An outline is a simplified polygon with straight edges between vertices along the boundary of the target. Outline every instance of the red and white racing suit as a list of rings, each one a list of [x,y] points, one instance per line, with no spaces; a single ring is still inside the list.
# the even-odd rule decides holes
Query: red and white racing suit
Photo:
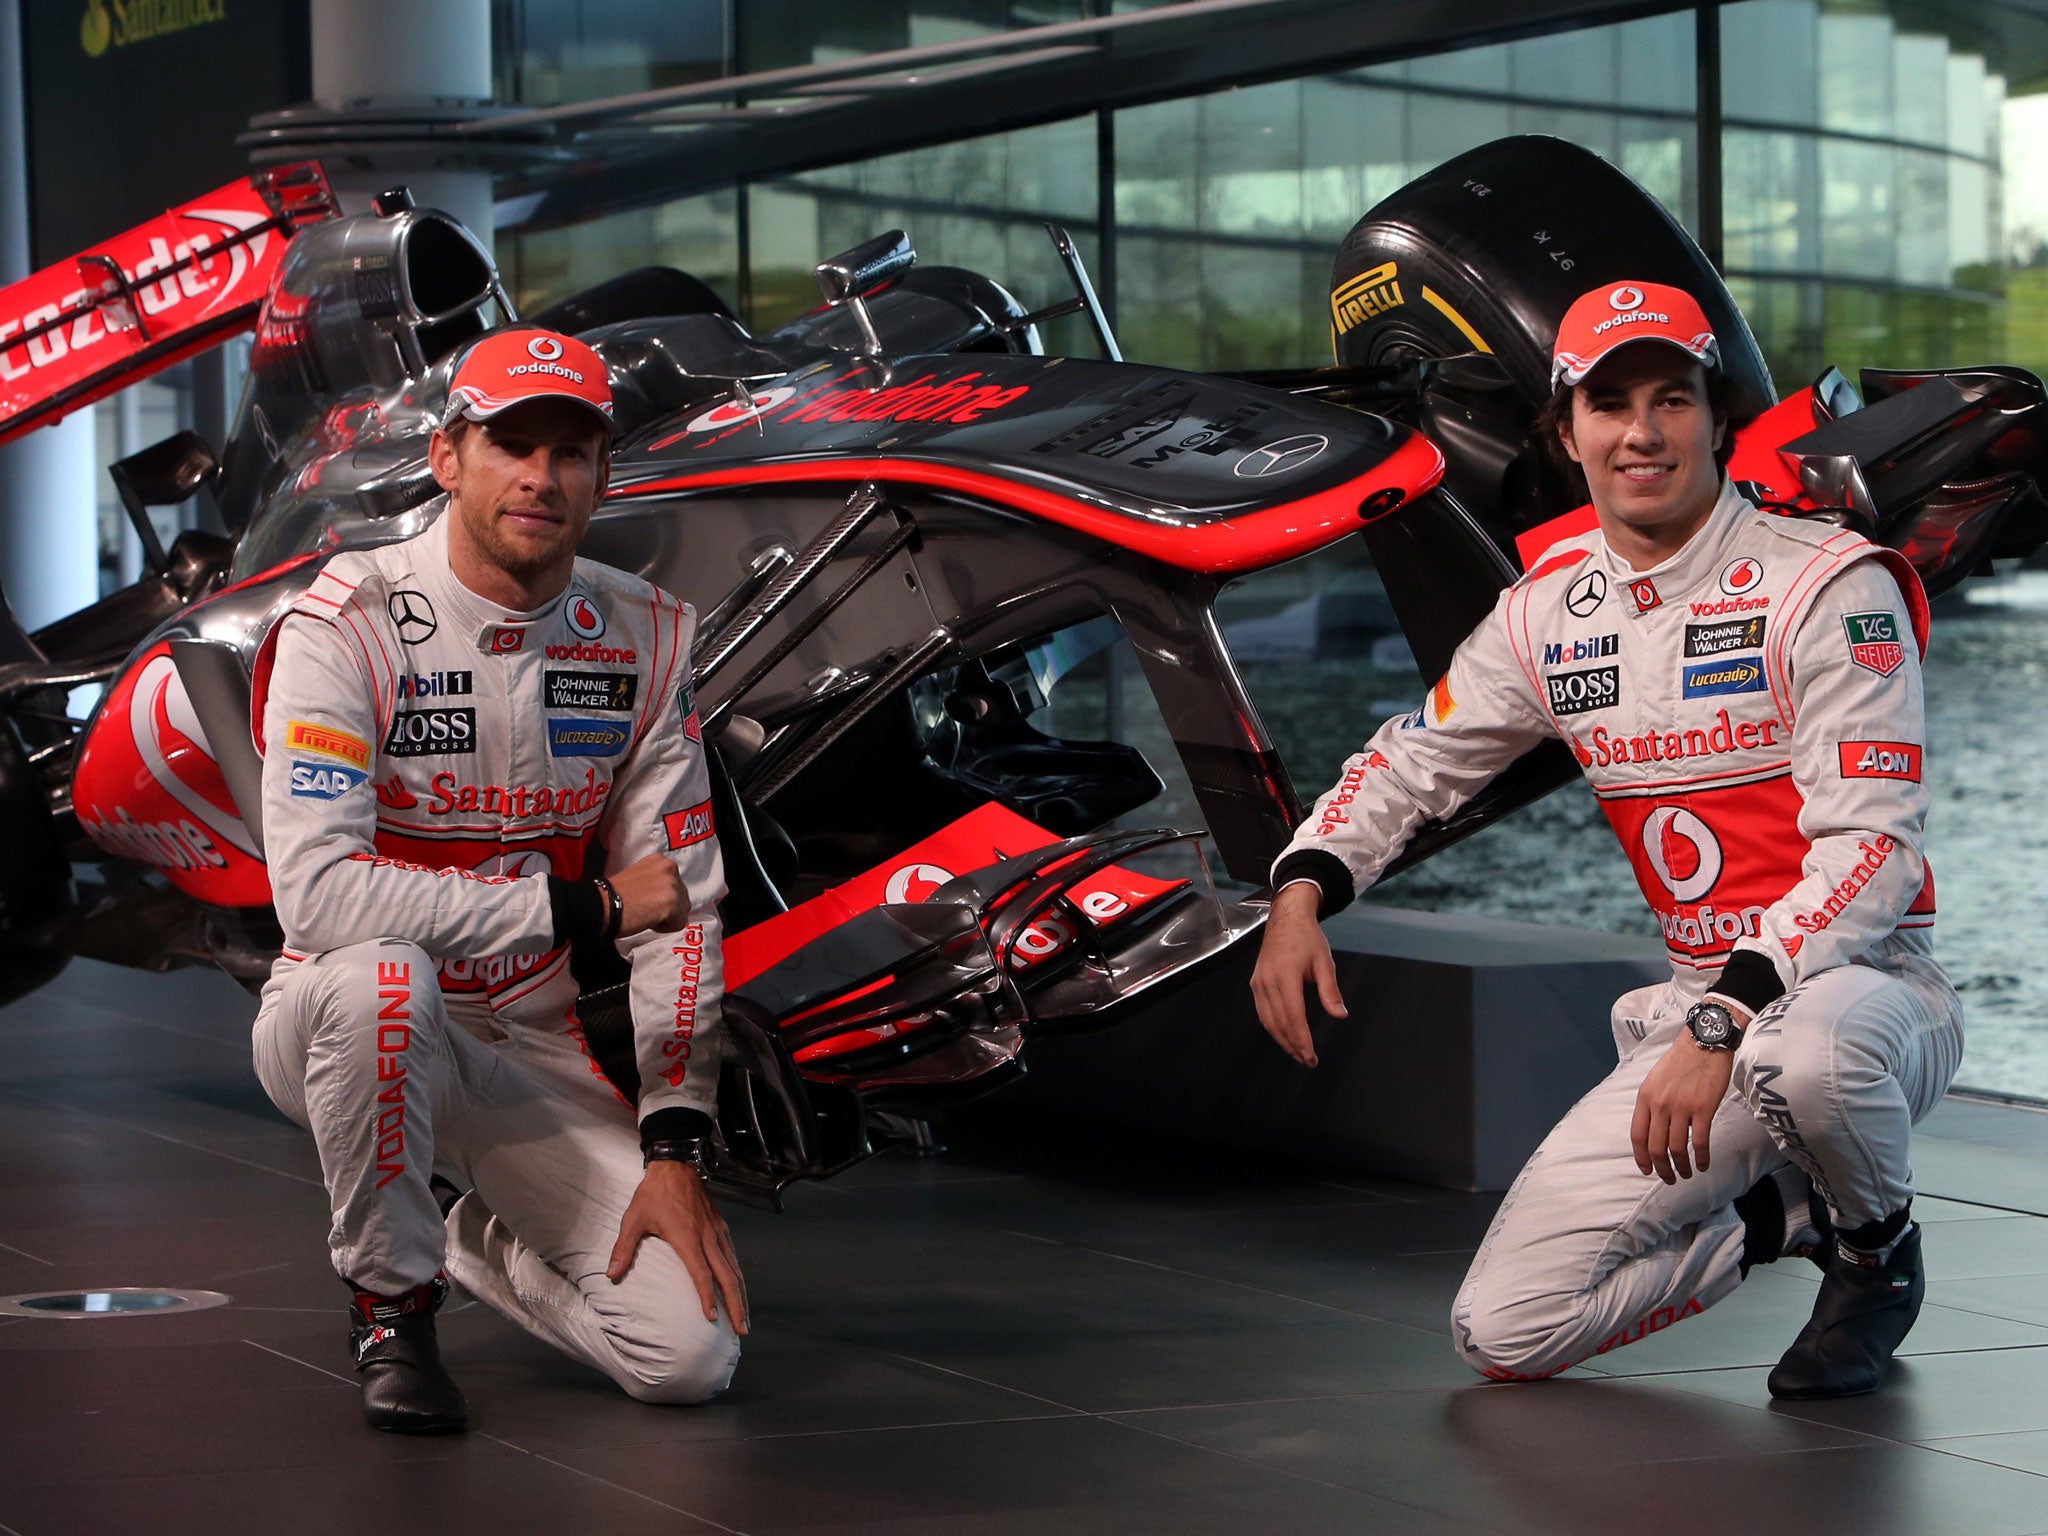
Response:
[[[1493,1377],[1543,1376],[1711,1306],[1739,1283],[1745,1231],[1730,1202],[1788,1158],[1808,1175],[1844,1231],[1883,1220],[1910,1200],[1909,1126],[1937,1104],[1961,1058],[1961,1004],[1932,954],[1933,882],[1922,854],[1925,597],[1904,559],[1847,531],[1762,513],[1726,486],[1708,521],[1677,555],[1647,571],[1634,571],[1594,532],[1557,544],[1501,596],[1416,713],[1387,723],[1348,764],[1275,866],[1275,885],[1315,879],[1326,916],[1378,876],[1424,819],[1445,817],[1547,735],[1569,743],[1663,927],[1673,979],[1620,997],[1612,1014],[1620,1065],[1555,1127],[1510,1189],[1455,1303],[1455,1341],[1468,1362]],[[1629,1137],[1641,1081],[1682,1030],[1685,1010],[1710,989],[1755,1010],[1712,1132],[1710,1170],[1668,1186],[1636,1169]]]
[[[257,664],[256,707],[264,750],[263,836],[285,948],[265,988],[255,1031],[256,1070],[272,1100],[315,1134],[334,1215],[329,1244],[337,1271],[363,1289],[392,1295],[446,1272],[493,1309],[651,1400],[697,1401],[725,1385],[739,1349],[727,1322],[705,1323],[688,1272],[665,1242],[646,1241],[622,1284],[604,1275],[621,1218],[643,1174],[635,1115],[584,1048],[567,948],[556,939],[547,876],[579,881],[661,851],[676,861],[694,914],[683,929],[624,938],[640,1085],[638,1114],[713,1109],[720,1053],[722,863],[712,831],[709,778],[689,686],[693,612],[638,578],[580,559],[564,595],[536,612],[510,613],[462,588],[448,565],[445,520],[407,542],[336,556],[274,629]],[[471,1187],[444,1222],[427,1182],[438,1161]]]

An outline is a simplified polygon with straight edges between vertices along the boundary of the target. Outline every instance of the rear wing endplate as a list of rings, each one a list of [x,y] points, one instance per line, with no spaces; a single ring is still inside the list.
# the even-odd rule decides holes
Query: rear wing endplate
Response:
[[[337,216],[339,208],[317,161],[263,169],[172,210],[71,259],[54,264],[0,291],[0,443],[47,424],[253,325],[290,237],[309,223]]]

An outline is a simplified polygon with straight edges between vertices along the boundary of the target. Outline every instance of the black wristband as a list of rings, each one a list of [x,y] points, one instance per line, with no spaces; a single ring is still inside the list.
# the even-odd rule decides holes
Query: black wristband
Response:
[[[550,874],[547,879],[555,943],[560,946],[604,937],[609,905],[592,882],[570,880]]]
[[[1308,848],[1285,854],[1272,870],[1271,885],[1276,894],[1287,882],[1302,879],[1313,880],[1321,890],[1318,919],[1328,918],[1351,904],[1356,894],[1350,872],[1337,856],[1323,849]]]
[[[602,936],[607,941],[614,940],[619,936],[623,921],[623,901],[610,881],[600,875],[593,883],[603,905]]]
[[[702,1111],[686,1107],[675,1106],[652,1111],[641,1120],[639,1128],[643,1155],[653,1144],[664,1142],[680,1142],[706,1139],[712,1134],[713,1124],[711,1117]]]
[[[1708,991],[1737,1003],[1754,1015],[1784,994],[1785,986],[1771,960],[1760,951],[1740,949],[1733,952],[1715,981],[1709,985]]]

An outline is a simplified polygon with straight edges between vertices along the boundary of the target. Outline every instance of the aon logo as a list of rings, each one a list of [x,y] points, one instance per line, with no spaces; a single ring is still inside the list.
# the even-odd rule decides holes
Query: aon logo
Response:
[[[1917,782],[1921,779],[1922,748],[1919,744],[1880,741],[1839,743],[1840,775],[1855,778],[1885,778]]]

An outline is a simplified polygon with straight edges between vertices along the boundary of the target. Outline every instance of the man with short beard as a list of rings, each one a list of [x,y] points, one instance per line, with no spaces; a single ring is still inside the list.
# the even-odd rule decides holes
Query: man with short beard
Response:
[[[1384,725],[1321,800],[1273,869],[1275,896],[1253,985],[1261,1021],[1292,1057],[1315,1066],[1304,987],[1343,1017],[1330,951],[1317,924],[1383,871],[1425,819],[1448,817],[1498,772],[1548,736],[1570,743],[1664,930],[1674,979],[1624,995],[1612,1011],[1620,1063],[1546,1138],[1505,1198],[1453,1307],[1454,1343],[1467,1362],[1496,1380],[1539,1378],[1683,1320],[1727,1296],[1754,1265],[1802,1253],[1825,1271],[1812,1318],[1768,1378],[1774,1397],[1818,1399],[1872,1390],[1918,1313],[1924,1285],[1908,1149],[1910,1126],[1938,1103],[1961,1057],[1961,1005],[1930,950],[1934,886],[1922,855],[1925,597],[1904,558],[1830,525],[1763,514],[1725,480],[1731,401],[1712,327],[1692,296],[1661,284],[1621,283],[1577,299],[1559,325],[1551,400],[1538,431],[1583,472],[1598,527],[1545,551],[1466,641],[1418,711]]]
[[[451,1278],[500,1314],[651,1402],[697,1403],[726,1386],[748,1321],[731,1235],[701,1182],[720,1060],[720,862],[689,659],[694,612],[647,583],[574,554],[607,481],[612,399],[603,362],[581,341],[517,328],[484,337],[459,362],[429,456],[447,511],[415,539],[334,557],[267,638],[257,669],[266,849],[284,942],[255,1022],[255,1066],[272,1101],[315,1135],[332,1209],[330,1258],[353,1295],[349,1329],[368,1422],[383,1430],[442,1433],[466,1426],[466,1403],[439,1359],[434,1317]],[[569,957],[576,941],[610,941],[630,963],[637,1105],[615,1092],[585,1048]],[[438,1164],[469,1188],[444,1209],[431,1182]]]

